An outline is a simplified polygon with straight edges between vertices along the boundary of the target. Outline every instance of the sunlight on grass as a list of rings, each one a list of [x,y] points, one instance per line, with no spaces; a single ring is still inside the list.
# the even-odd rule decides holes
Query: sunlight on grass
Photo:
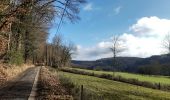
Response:
[[[118,72],[114,72],[114,75],[117,76],[121,76],[125,78],[129,78],[138,79],[140,81],[145,81],[154,83],[169,84],[170,84],[170,78],[169,78],[166,76],[157,76],[143,75],[130,73]],[[80,71],[92,72],[96,74],[108,74],[113,75],[113,72],[103,71],[88,70],[86,69],[72,68],[71,69],[81,70]]]
[[[92,91],[97,95],[104,97],[104,100],[122,99],[125,100],[125,99],[132,100],[166,100],[170,99],[170,93],[168,92],[157,90],[146,88],[129,84],[124,83],[120,82],[118,82],[110,80],[93,77],[92,76],[80,75],[64,72],[59,72],[59,75],[63,76],[61,77],[69,78],[76,86],[83,85],[84,85],[84,87]]]

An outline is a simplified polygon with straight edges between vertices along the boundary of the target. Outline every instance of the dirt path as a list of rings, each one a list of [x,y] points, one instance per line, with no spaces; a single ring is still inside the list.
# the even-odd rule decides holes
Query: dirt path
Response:
[[[0,100],[28,100],[29,97],[32,90],[33,84],[35,84],[34,81],[36,76],[40,69],[40,67],[35,67],[28,69],[26,72],[15,81],[11,83],[5,87],[1,89],[0,90]]]

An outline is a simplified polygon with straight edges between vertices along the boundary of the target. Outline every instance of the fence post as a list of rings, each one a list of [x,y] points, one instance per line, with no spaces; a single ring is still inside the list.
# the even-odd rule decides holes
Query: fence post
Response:
[[[83,85],[81,85],[80,94],[80,100],[83,100]]]
[[[159,91],[161,89],[161,85],[159,81],[158,88],[159,86]]]

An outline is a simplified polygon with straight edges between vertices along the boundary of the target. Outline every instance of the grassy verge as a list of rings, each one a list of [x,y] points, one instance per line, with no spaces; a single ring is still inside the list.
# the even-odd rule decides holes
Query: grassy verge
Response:
[[[10,80],[13,80],[15,78],[20,74],[28,69],[29,68],[34,66],[32,65],[24,64],[20,66],[11,65],[7,64],[0,64],[0,86],[6,85],[4,84]]]
[[[64,87],[63,87],[58,79],[57,75],[53,75],[49,70],[48,68],[44,67],[43,66],[40,72],[39,80],[38,85],[38,97],[37,95],[38,100],[72,100],[72,96],[70,95],[69,94]]]
[[[86,70],[82,69],[70,68],[63,68],[60,70],[67,72],[78,74],[93,76],[101,78],[103,78],[111,80],[123,82],[128,83],[135,85],[142,86],[150,88],[157,89],[161,90],[170,91],[170,84],[160,83],[155,83],[152,81],[144,81],[140,80],[140,76],[138,79],[138,77],[134,78],[127,78],[125,74],[125,76],[117,75],[113,74],[113,71],[112,73],[110,72],[98,71]],[[169,78],[164,77],[164,79],[170,80]],[[150,80],[152,80],[153,76],[152,77],[151,75]],[[141,74],[141,77],[145,77],[147,76],[142,76]],[[137,76],[139,76],[138,74]],[[147,77],[149,77],[148,75]],[[154,78],[156,78],[155,76]],[[162,76],[161,78],[163,78]],[[135,77],[135,74],[134,75]]]
[[[64,78],[70,81],[67,82],[74,84],[74,86],[80,87],[80,85],[83,85],[84,87],[84,92],[86,92],[82,94],[84,94],[84,100],[170,100],[170,92],[168,92],[152,89],[147,88],[133,85],[125,83],[109,80],[95,77],[91,76],[81,75],[71,73],[63,72],[59,72],[60,77]],[[86,93],[91,94],[91,95],[86,96]]]

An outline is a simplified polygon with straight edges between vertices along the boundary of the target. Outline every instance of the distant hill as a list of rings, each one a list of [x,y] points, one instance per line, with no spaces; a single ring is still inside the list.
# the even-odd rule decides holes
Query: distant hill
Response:
[[[72,62],[73,66],[78,67],[80,67],[90,69],[97,69],[97,68],[105,70],[109,70],[111,69],[113,64],[112,65],[113,61],[112,58],[102,58],[104,59],[100,59],[95,61],[79,61],[73,60]],[[126,68],[134,66],[136,62],[141,60],[144,58],[129,57],[118,57],[117,59],[119,63],[119,68]]]
[[[134,72],[136,73],[141,72],[141,68],[142,70],[147,68],[151,66],[154,66],[151,68],[158,67],[159,64],[160,69],[164,67],[165,67],[164,69],[168,68],[169,71],[170,68],[170,56],[168,55],[156,55],[158,56],[153,56],[146,58],[130,57],[119,57],[117,58],[118,64],[118,66],[112,67],[112,58],[105,58],[94,61],[81,61],[73,60],[72,62],[72,66],[77,67],[89,69],[102,70],[119,70],[129,72]],[[170,72],[168,73],[169,74]]]

